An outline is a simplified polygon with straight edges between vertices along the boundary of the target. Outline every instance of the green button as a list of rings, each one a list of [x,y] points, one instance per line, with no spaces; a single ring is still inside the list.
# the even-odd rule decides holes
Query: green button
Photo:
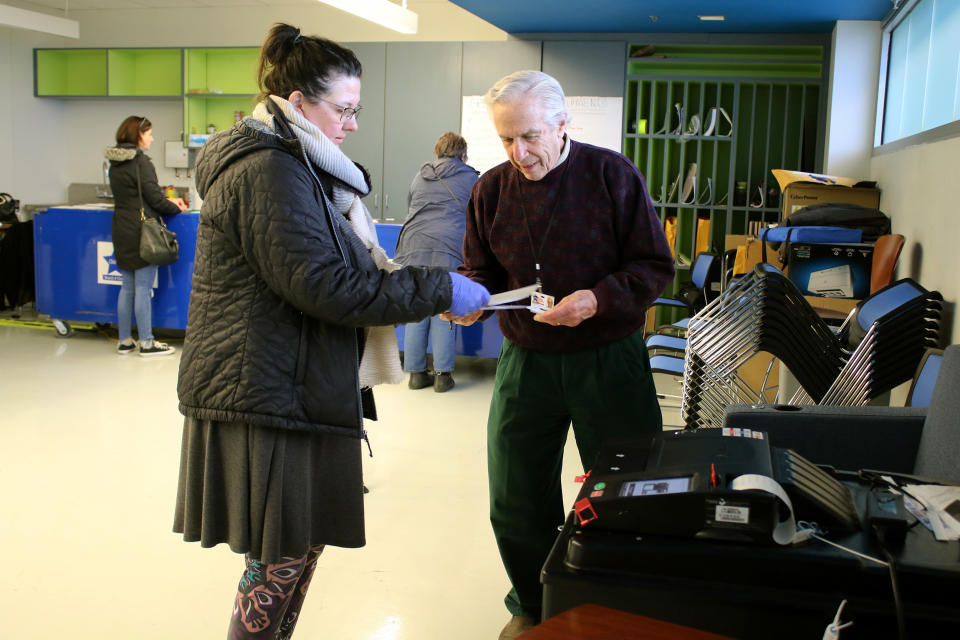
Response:
[[[607,485],[603,482],[599,482],[594,485],[594,489],[597,490],[603,490],[606,486]]]

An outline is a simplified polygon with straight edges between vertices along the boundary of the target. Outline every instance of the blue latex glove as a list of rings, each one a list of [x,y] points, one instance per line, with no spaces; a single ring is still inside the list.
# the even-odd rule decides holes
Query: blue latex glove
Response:
[[[485,287],[455,272],[450,272],[453,287],[452,292],[452,299],[449,311],[454,317],[460,317],[478,310],[489,302],[490,295]]]

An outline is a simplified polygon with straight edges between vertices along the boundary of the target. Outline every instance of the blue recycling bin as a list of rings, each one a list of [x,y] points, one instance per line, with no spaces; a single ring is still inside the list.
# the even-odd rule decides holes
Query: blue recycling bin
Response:
[[[67,207],[54,207],[34,215],[34,242],[36,305],[37,311],[50,316],[59,334],[68,336],[71,332],[70,322],[117,324],[117,301],[121,276],[116,264],[111,237],[112,209]],[[192,279],[199,214],[192,211],[164,218],[168,227],[177,234],[180,248],[180,259],[171,265],[159,267],[153,303],[153,323],[156,328],[185,329]]]

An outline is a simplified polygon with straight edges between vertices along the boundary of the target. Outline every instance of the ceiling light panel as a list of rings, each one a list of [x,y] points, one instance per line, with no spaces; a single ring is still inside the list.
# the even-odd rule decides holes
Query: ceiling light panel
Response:
[[[0,25],[2,25],[72,38],[79,38],[79,23],[74,20],[70,20],[43,13],[21,9],[5,5],[0,5]]]
[[[329,5],[380,25],[405,34],[416,34],[418,27],[418,15],[402,6],[388,0],[317,0],[320,2]]]

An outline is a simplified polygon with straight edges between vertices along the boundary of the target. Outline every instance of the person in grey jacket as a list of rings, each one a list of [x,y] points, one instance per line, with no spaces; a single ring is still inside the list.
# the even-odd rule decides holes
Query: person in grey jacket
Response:
[[[471,191],[478,178],[478,172],[467,164],[467,143],[463,137],[453,132],[446,132],[438,140],[434,149],[437,161],[424,164],[413,179],[408,198],[408,213],[397,242],[396,261],[406,266],[422,266],[454,272],[462,262],[461,252],[465,227],[465,212]],[[434,316],[417,322],[407,324],[404,333],[404,370],[410,372],[409,389],[419,389],[433,385],[435,392],[446,392],[455,385],[452,375],[455,361],[455,333],[453,324]],[[432,339],[434,377],[427,374],[426,353],[428,336]]]
[[[187,208],[182,198],[168,198],[159,186],[155,168],[145,153],[153,142],[152,123],[145,117],[133,115],[123,120],[116,133],[116,146],[104,149],[104,155],[110,163],[109,180],[114,199],[114,212],[112,218],[112,240],[115,258],[122,277],[117,307],[118,317],[118,354],[125,355],[136,351],[144,357],[171,355],[176,350],[167,344],[153,339],[151,290],[159,268],[140,259],[141,206],[145,216],[175,215]],[[139,345],[132,338],[131,314],[136,316]]]
[[[229,628],[229,638],[290,638],[318,556],[325,546],[359,547],[365,544],[360,439],[367,439],[362,420],[376,417],[370,386],[392,376],[388,355],[397,360],[396,375],[402,380],[392,324],[415,321],[450,308],[475,310],[490,300],[485,288],[442,271],[391,266],[376,240],[372,220],[360,198],[370,191],[368,175],[339,149],[344,137],[358,128],[361,65],[351,51],[331,41],[301,34],[297,28],[279,23],[270,30],[262,49],[258,80],[263,92],[252,116],[209,139],[197,160],[196,184],[202,198],[192,292],[178,382],[179,408],[185,416],[174,530],[207,548],[223,542],[247,557]]]

